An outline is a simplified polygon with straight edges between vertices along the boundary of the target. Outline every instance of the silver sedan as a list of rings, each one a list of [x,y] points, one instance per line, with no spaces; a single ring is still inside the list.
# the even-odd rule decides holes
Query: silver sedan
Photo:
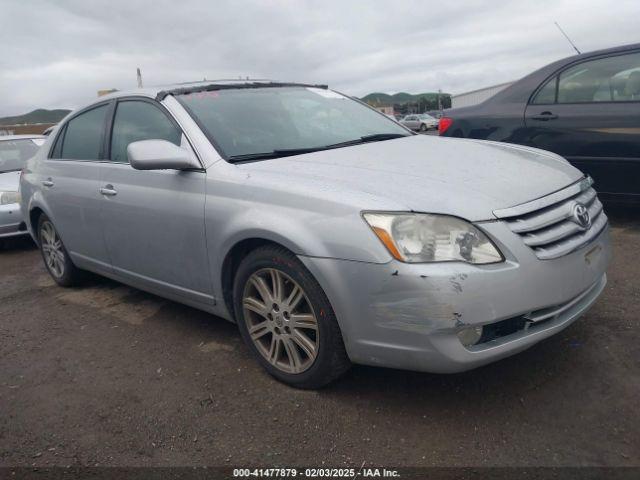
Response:
[[[519,352],[567,327],[592,305],[603,290],[611,253],[607,218],[588,178],[557,155],[519,146],[417,135],[359,102],[321,86],[264,82],[214,82],[116,93],[99,99],[66,118],[29,163],[20,183],[28,228],[39,244],[47,269],[60,286],[77,285],[88,270],[209,312],[238,324],[241,335],[258,362],[277,379],[300,388],[319,388],[341,375],[352,362],[442,373],[467,370]]]
[[[415,131],[421,131],[423,132],[434,129],[438,129],[439,120],[427,114],[412,114],[404,117],[400,122],[403,125]]]
[[[19,200],[19,182],[20,172],[26,164],[27,159],[33,156],[44,142],[45,137],[38,135],[13,135],[9,136],[0,136],[0,242],[6,238],[24,235],[29,235],[23,220]]]

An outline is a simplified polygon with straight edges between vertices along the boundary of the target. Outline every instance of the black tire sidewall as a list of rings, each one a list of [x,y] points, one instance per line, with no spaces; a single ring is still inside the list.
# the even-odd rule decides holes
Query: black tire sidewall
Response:
[[[332,307],[317,281],[300,261],[294,255],[283,249],[276,247],[264,247],[249,254],[242,262],[236,274],[234,284],[234,305],[235,317],[242,336],[254,356],[269,373],[281,381],[290,385],[301,388],[315,388],[325,385],[347,368],[339,368],[340,372],[334,371],[341,361],[335,356],[344,354],[344,348]],[[242,299],[245,286],[250,276],[257,271],[266,268],[272,268],[280,270],[297,282],[304,291],[311,304],[318,322],[319,347],[317,356],[311,367],[299,374],[290,374],[279,370],[268,362],[257,349],[249,335],[242,307]]]

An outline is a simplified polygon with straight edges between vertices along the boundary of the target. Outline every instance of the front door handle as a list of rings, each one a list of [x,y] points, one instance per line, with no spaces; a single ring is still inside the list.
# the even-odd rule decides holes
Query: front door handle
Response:
[[[113,196],[117,195],[117,192],[111,184],[109,184],[99,189],[99,190],[102,195],[109,196]]]
[[[558,118],[558,115],[551,113],[553,112],[545,111],[538,115],[532,115],[531,119],[535,120],[544,121],[553,120]]]
[[[53,187],[54,185],[54,183],[50,177],[43,181],[42,180],[42,185],[46,187]]]

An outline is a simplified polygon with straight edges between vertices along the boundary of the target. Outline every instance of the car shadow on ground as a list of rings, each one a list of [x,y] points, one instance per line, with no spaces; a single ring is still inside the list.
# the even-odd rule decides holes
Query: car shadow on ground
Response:
[[[572,361],[560,352],[566,349],[567,340],[556,336],[545,340],[542,344],[535,345],[526,351],[485,366],[465,372],[452,374],[436,374],[357,365],[341,380],[326,389],[322,393],[337,397],[352,398],[355,393],[363,395],[376,392],[379,398],[381,393],[390,400],[395,398],[400,404],[407,395],[424,402],[465,403],[472,399],[494,396],[498,393],[519,398],[529,391],[537,388],[555,376],[560,376],[572,369]],[[572,335],[571,329],[578,326],[569,326],[567,334]]]
[[[415,407],[417,415],[427,403],[433,407],[456,406],[462,408],[483,398],[500,396],[509,397],[520,407],[519,400],[532,390],[536,390],[546,383],[570,374],[576,366],[571,354],[582,345],[583,327],[579,324],[573,324],[561,333],[542,342],[519,354],[471,371],[454,374],[435,374],[359,365],[354,365],[345,376],[312,394],[330,400],[352,404],[354,399],[370,396],[385,406],[400,405],[408,414]],[[266,383],[282,394],[292,393],[296,390],[273,379],[260,367],[242,341],[236,325],[218,317],[179,304],[154,297],[165,304],[154,320],[155,325],[161,324],[177,335],[201,339],[201,349],[204,353],[210,344],[217,350],[222,349],[235,352],[233,358],[245,371],[247,387],[260,376],[260,384]],[[209,367],[213,370],[230,367],[218,364],[217,356],[213,355]],[[137,298],[154,296],[141,292],[133,295]],[[308,396],[303,392],[298,390],[296,395]]]
[[[351,402],[354,396],[373,394],[385,404],[401,402],[403,397],[410,394],[420,404],[427,402],[450,402],[485,395],[495,391],[509,392],[513,395],[523,395],[525,391],[545,382],[551,372],[570,367],[555,350],[565,350],[567,340],[560,339],[556,336],[514,357],[468,372],[444,375],[356,365],[342,378],[317,392],[320,396]],[[74,289],[61,289],[60,299],[66,302],[92,305],[107,314],[141,329],[136,333],[137,337],[148,337],[149,342],[170,338],[178,344],[191,345],[210,357],[211,363],[204,357],[204,361],[211,370],[231,368],[217,363],[222,360],[213,353],[220,350],[233,353],[234,360],[246,371],[245,381],[250,383],[260,376],[262,381],[273,382],[272,387],[285,393],[293,389],[270,378],[253,358],[242,340],[236,325],[213,315],[124,285],[118,282],[98,276],[90,276],[82,288]],[[527,365],[527,374],[523,375],[523,364]]]
[[[18,253],[26,251],[38,249],[35,243],[30,236],[21,236],[19,237],[8,238],[4,239],[0,239],[0,254],[5,253]]]

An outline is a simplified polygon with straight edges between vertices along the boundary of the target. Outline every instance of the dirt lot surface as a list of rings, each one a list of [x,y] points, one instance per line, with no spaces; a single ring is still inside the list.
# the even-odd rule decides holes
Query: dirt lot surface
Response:
[[[204,313],[110,281],[96,279],[83,289],[63,289],[54,285],[45,272],[39,253],[27,240],[0,252],[0,465],[116,465],[120,466],[229,465],[358,465],[363,462],[399,466],[450,465],[589,465],[640,466],[640,260],[640,212],[624,212],[613,215],[614,260],[604,295],[586,316],[554,337],[517,356],[471,372],[443,376],[356,366],[343,380],[321,391],[296,391],[272,380],[249,356],[234,325]]]

